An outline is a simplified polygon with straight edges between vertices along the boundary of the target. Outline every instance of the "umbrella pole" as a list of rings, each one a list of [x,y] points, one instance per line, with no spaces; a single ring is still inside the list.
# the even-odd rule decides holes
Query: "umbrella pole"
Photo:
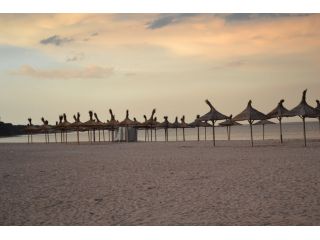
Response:
[[[96,142],[96,140],[95,129],[93,129],[93,141]]]
[[[55,143],[57,143],[57,139],[56,132],[55,133]]]
[[[207,141],[207,133],[206,129],[207,127],[205,125],[205,141]]]
[[[230,142],[231,136],[231,126],[229,126],[229,134],[228,139]]]
[[[147,140],[147,129],[145,127],[145,133],[144,131],[145,139],[145,143]]]
[[[280,130],[280,141],[282,145],[283,142],[282,129],[282,119],[280,116],[279,120]]]
[[[103,140],[105,143],[105,130],[103,128]]]
[[[252,122],[253,121],[249,120],[250,128],[251,141],[251,145],[253,148],[253,139],[252,126]]]
[[[305,117],[302,117],[303,123],[304,139],[304,145],[306,148],[306,134],[305,121]]]
[[[183,127],[183,141],[185,141],[185,129]]]
[[[28,145],[30,140],[29,139],[29,133],[27,133],[28,143]]]
[[[63,141],[63,131],[61,129],[60,136],[61,144]]]
[[[100,130],[99,128],[98,133],[99,143],[101,141],[100,138]]]
[[[77,142],[79,145],[79,129],[77,129]]]
[[[88,130],[88,142],[90,142],[90,138],[89,129]]]
[[[157,140],[157,129],[155,127],[155,143]]]
[[[151,136],[151,143],[153,140],[153,134],[152,131],[153,133],[152,128],[152,124],[150,128]]]
[[[129,138],[128,135],[129,131],[128,130],[128,125],[126,128],[126,142],[129,142]]]
[[[68,134],[66,129],[66,143],[68,143]]]
[[[200,132],[199,127],[198,125],[197,129],[197,133],[198,137],[197,135],[198,139],[196,140],[200,141],[200,135],[199,130]]]
[[[176,130],[176,141],[178,141],[178,140],[177,127]]]
[[[263,140],[265,140],[264,128],[264,124],[262,124],[263,132]]]
[[[215,146],[215,121],[212,121],[212,125],[213,135],[213,146]]]
[[[229,141],[229,126],[226,126],[227,134],[227,138]]]

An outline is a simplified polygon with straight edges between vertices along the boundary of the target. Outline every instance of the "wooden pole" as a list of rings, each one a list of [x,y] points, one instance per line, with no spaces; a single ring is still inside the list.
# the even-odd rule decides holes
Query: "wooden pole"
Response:
[[[207,141],[207,133],[206,129],[207,127],[205,125],[204,129],[205,127],[205,141]]]
[[[57,143],[57,136],[55,131],[55,143]]]
[[[176,141],[178,141],[178,140],[177,127],[176,130]]]
[[[103,140],[105,143],[105,130],[103,128]]]
[[[280,129],[280,142],[282,145],[283,141],[282,128],[282,119],[280,116],[279,119],[278,118],[279,122],[280,127],[279,125]]]
[[[228,140],[232,139],[231,138],[231,124],[229,127],[229,131]]]
[[[200,127],[198,125],[197,129],[198,127],[198,143],[200,140]]]
[[[185,128],[183,128],[183,141],[185,141]]]
[[[77,128],[77,142],[79,145],[79,128]]]
[[[101,141],[100,138],[100,128],[98,131],[98,135],[99,143]]]
[[[155,127],[155,143],[157,140],[157,129]]]
[[[264,129],[264,124],[262,124],[263,132],[263,140],[265,140],[265,135],[264,132],[265,134]]]
[[[304,138],[304,146],[306,147],[307,146],[306,143],[306,132],[305,121],[305,117],[302,117],[303,123]]]
[[[249,120],[250,128],[251,141],[251,145],[253,148],[253,139],[252,126],[252,122],[253,121]]]
[[[215,122],[213,119],[212,124],[212,128],[213,134],[212,132],[213,136],[213,146],[215,146]]]

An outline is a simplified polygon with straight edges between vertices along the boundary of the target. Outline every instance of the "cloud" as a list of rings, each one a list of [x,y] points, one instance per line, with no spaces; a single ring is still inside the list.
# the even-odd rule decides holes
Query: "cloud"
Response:
[[[221,65],[214,66],[213,68],[216,69],[234,68],[242,67],[243,66],[247,64],[247,61],[243,60],[233,60],[229,61]]]
[[[73,38],[61,37],[58,35],[54,35],[49,37],[45,39],[43,39],[39,42],[44,45],[48,45],[51,44],[56,46],[60,46],[66,43],[68,43],[74,41],[74,39]]]
[[[71,62],[80,61],[84,59],[84,53],[80,52],[81,53],[76,53],[71,56],[68,56],[66,60],[66,62]]]
[[[240,22],[254,20],[273,19],[277,18],[292,17],[296,17],[307,16],[311,14],[301,14],[281,13],[231,13],[233,14],[228,14],[224,15],[224,18],[226,22]]]
[[[169,25],[172,24],[178,23],[185,19],[198,15],[198,13],[181,13],[177,14],[160,14],[160,16],[147,24],[147,29],[158,29]]]
[[[29,65],[22,65],[19,69],[9,72],[14,75],[19,75],[33,78],[44,79],[91,79],[106,78],[110,76],[114,73],[114,69],[111,67],[103,67],[95,65],[91,65],[83,68],[71,69],[37,69]]]

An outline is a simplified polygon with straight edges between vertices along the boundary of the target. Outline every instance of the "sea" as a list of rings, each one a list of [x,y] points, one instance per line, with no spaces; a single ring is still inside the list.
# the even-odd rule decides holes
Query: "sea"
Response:
[[[303,139],[303,126],[302,122],[282,122],[283,139]],[[250,128],[248,124],[244,125],[236,126],[232,126],[230,136],[231,140],[250,140]],[[306,122],[306,132],[307,138],[318,139],[320,138],[320,123],[315,121]],[[279,123],[264,126],[264,139],[279,139]],[[0,137],[0,143],[28,143],[28,135],[18,135],[20,136],[4,137]],[[194,141],[198,139],[198,132],[197,128],[185,128],[185,141]],[[228,140],[227,132],[227,128],[225,127],[215,126],[215,136],[216,140]],[[199,129],[200,135],[200,140],[213,140],[212,127],[208,127],[206,128],[202,127]],[[253,136],[254,140],[263,140],[263,130],[262,125],[253,125]],[[45,142],[45,138],[44,134],[35,134],[33,137],[33,142],[38,143]],[[164,129],[159,129],[156,131],[157,141],[164,141]],[[76,142],[77,136],[76,132],[68,132],[68,142]],[[176,129],[169,129],[169,141],[176,141]],[[145,142],[145,130],[138,130],[138,141]],[[88,142],[88,132],[80,132],[80,142]],[[60,134],[55,135],[53,132],[49,137],[50,142],[60,141]],[[177,137],[178,141],[183,141],[183,129],[177,129]],[[105,141],[109,141],[109,135],[107,130],[105,130]],[[96,141],[99,142],[99,134],[96,130]],[[100,141],[103,142],[103,134],[100,130]],[[150,141],[151,139],[151,134],[149,130],[148,135]],[[153,130],[153,141],[155,141],[155,133]]]

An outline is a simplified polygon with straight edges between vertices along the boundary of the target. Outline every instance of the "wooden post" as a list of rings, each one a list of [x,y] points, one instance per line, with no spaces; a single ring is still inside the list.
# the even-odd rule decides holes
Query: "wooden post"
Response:
[[[250,129],[251,141],[251,145],[253,148],[253,139],[252,126],[252,122],[254,121],[250,120],[249,119]]]
[[[265,140],[264,129],[264,124],[262,124],[263,132],[263,140]]]
[[[215,122],[213,119],[212,124],[213,138],[213,146],[215,146]]]
[[[280,116],[278,119],[279,121],[279,123],[280,127],[279,125],[280,129],[280,142],[282,145],[283,141],[282,128],[282,119]]]
[[[183,128],[183,141],[185,141],[185,128]]]
[[[178,141],[178,140],[177,127],[176,130],[176,141]]]
[[[205,125],[204,129],[205,127],[205,141],[207,141],[207,133],[206,129],[207,127]]]
[[[198,125],[197,129],[197,133],[198,137],[197,135],[198,139],[196,140],[200,141],[200,130]]]
[[[304,138],[304,146],[306,147],[307,146],[306,143],[306,132],[305,121],[305,117],[302,117],[303,123]]]

